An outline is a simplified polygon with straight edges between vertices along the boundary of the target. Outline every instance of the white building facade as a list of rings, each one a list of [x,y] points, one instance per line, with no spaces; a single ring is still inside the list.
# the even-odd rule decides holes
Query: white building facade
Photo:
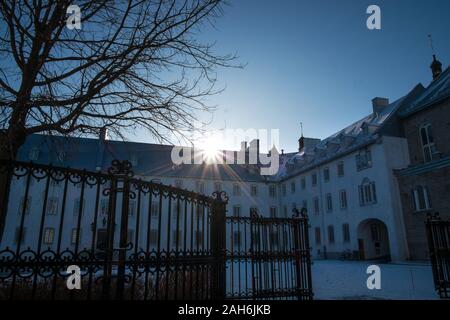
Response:
[[[36,135],[29,138],[19,153],[19,160],[73,167],[95,171],[105,171],[113,159],[131,160],[136,176],[148,181],[156,179],[162,183],[208,195],[217,190],[225,191],[229,195],[228,216],[248,216],[252,207],[263,217],[291,217],[293,208],[306,208],[310,219],[310,242],[314,259],[331,258],[386,259],[401,261],[408,257],[398,189],[392,170],[406,167],[409,163],[407,143],[401,132],[396,115],[397,111],[415,97],[415,88],[406,96],[392,103],[380,98],[373,99],[373,113],[323,140],[300,137],[298,153],[280,154],[280,170],[275,176],[261,176],[256,168],[246,165],[210,165],[174,166],[170,160],[170,146],[123,142],[100,139],[50,137]],[[35,245],[40,233],[35,228],[42,217],[44,181],[37,181],[30,185],[30,197],[27,201],[23,197],[24,182],[15,181],[12,185],[5,231],[1,240],[2,247],[13,247],[17,240],[17,228],[20,223],[20,214],[26,202],[26,211],[37,212],[26,216],[22,247]],[[59,211],[62,205],[62,186],[51,186],[47,200],[45,219],[47,224],[43,231],[44,247],[55,246]],[[76,227],[80,210],[79,187],[70,186],[66,200],[67,219],[72,223],[71,229]],[[86,198],[82,207],[88,218],[81,220],[79,235],[81,245],[88,246],[91,240],[89,229],[95,209],[93,199]],[[78,231],[67,231],[72,236],[64,240],[63,247],[72,247]],[[135,216],[131,215],[128,231],[132,238],[136,231],[133,227]],[[152,212],[145,209],[153,204],[143,201],[143,212]],[[143,229],[138,231],[144,242],[147,230]],[[99,210],[105,214],[105,205],[100,201]],[[239,237],[232,233],[230,241],[239,241]],[[131,200],[131,206],[136,208],[136,200]],[[151,217],[140,217],[145,221]]]

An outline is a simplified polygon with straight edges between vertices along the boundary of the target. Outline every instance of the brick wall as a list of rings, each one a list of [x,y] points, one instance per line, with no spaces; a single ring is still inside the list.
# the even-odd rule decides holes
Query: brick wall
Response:
[[[422,111],[411,116],[403,121],[405,133],[407,139],[411,162],[413,164],[419,164],[424,162],[424,158],[422,150],[419,132],[419,128],[425,123],[431,123],[433,136],[437,150],[445,155],[450,155],[450,98],[429,109]]]
[[[443,219],[450,219],[450,166],[419,175],[398,177],[401,198],[405,224],[410,257],[412,259],[418,259],[420,260],[428,258],[428,252],[425,226],[426,214],[428,211],[415,212],[411,192],[415,185],[425,185],[429,188],[432,208],[430,211],[435,212],[437,211]]]
[[[406,230],[408,246],[411,259],[428,259],[428,252],[425,225],[426,215],[427,211],[415,212],[413,204],[412,193],[413,188],[418,185],[427,186],[430,194],[432,208],[430,211],[435,212],[439,212],[443,219],[450,219],[450,167],[446,167],[422,174],[410,176],[399,176],[398,179],[403,212]],[[412,165],[418,165],[424,163],[424,158],[422,150],[419,132],[419,128],[426,123],[431,123],[432,131],[437,151],[441,152],[443,157],[450,156],[450,98],[434,107],[417,113],[404,120],[403,124],[408,144],[409,152]]]

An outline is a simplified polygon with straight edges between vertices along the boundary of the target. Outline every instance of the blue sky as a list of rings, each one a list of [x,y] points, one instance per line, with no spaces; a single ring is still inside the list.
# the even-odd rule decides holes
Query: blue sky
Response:
[[[220,53],[238,53],[240,62],[248,64],[244,69],[220,69],[218,73],[219,85],[227,88],[224,92],[209,99],[209,103],[218,106],[211,128],[280,128],[280,146],[287,151],[295,151],[300,133],[299,122],[303,122],[305,136],[324,138],[363,117],[371,112],[371,99],[376,96],[388,97],[392,101],[405,94],[419,82],[427,86],[431,79],[430,65],[432,57],[427,35],[432,34],[436,53],[445,69],[450,61],[450,44],[449,40],[450,24],[450,0],[418,1],[397,0],[381,1],[347,0],[294,0],[290,1],[234,0],[226,7],[224,16],[217,21],[216,27],[204,31],[201,36],[203,41],[217,41],[216,50]],[[366,9],[371,3],[381,7],[381,30],[367,30],[366,25]],[[145,135],[139,134],[130,140],[146,141]]]

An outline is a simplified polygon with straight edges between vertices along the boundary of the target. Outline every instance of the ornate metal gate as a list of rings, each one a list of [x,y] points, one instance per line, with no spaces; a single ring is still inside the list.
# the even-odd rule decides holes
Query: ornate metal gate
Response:
[[[311,261],[308,232],[309,228],[306,209],[298,210],[294,208],[294,214],[292,218],[267,218],[259,217],[255,211],[250,211],[250,217],[226,217],[228,238],[227,249],[227,297],[233,299],[295,299],[308,300],[313,298],[311,270]]]
[[[159,183],[144,181],[135,177],[130,162],[115,160],[107,172],[94,172],[29,163],[5,161],[0,162],[0,180],[6,181],[7,191],[2,194],[0,210],[0,299],[131,299],[152,300],[169,299],[282,298],[312,298],[307,218],[299,214],[291,219],[266,219],[257,217],[239,218],[226,217],[227,195],[223,192],[216,192],[210,197]],[[79,290],[67,290],[68,266],[79,266],[81,281]],[[243,247],[236,251],[236,242],[229,240],[234,236]],[[244,230],[244,235],[235,235],[235,228]]]
[[[435,287],[441,298],[450,298],[450,221],[441,220],[438,213],[427,216],[426,226],[430,258],[432,265],[433,275]]]
[[[93,172],[20,162],[1,162],[0,175],[8,179],[8,192],[4,195],[1,214],[0,281],[0,299],[206,299],[220,298],[220,283],[224,265],[216,232],[219,225],[224,223],[226,204],[223,194],[217,192],[210,197],[173,187],[134,178],[131,165],[128,161],[114,161],[107,173]],[[66,290],[67,267],[74,264],[80,268],[82,281],[80,290]]]

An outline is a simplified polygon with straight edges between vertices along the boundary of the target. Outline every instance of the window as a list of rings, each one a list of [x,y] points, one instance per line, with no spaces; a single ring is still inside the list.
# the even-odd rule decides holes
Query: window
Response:
[[[57,162],[61,163],[65,161],[66,157],[66,152],[62,151],[58,151],[56,154],[56,158]]]
[[[151,231],[150,229],[150,243],[153,245],[157,245],[158,240],[159,236],[158,230],[156,230],[152,229]]]
[[[307,210],[308,209],[307,204],[307,200],[303,200],[302,203],[302,208],[305,208]]]
[[[281,188],[282,186],[282,192],[283,196],[286,196],[286,184],[282,184]]]
[[[412,193],[413,205],[415,211],[419,211],[428,210],[432,208],[431,206],[430,195],[427,187],[425,186],[418,186],[413,189]]]
[[[177,201],[178,202],[174,202],[172,216],[173,214],[173,220],[178,221],[182,219],[183,217],[184,208],[182,204],[181,203]]]
[[[332,197],[331,193],[327,193],[326,196],[326,204],[327,212],[331,212],[333,209],[332,201]]]
[[[327,182],[330,180],[330,172],[329,168],[325,168],[324,171],[324,181]]]
[[[58,206],[58,200],[56,197],[52,197],[48,199],[47,204],[47,214],[50,215],[55,215],[57,214]]]
[[[424,162],[429,162],[433,160],[433,157],[436,153],[437,152],[432,134],[431,128],[431,124],[424,124],[420,129],[420,134],[421,142],[423,150],[424,158]]]
[[[84,209],[84,205],[85,201],[83,198],[83,204],[80,209],[80,205],[81,201],[80,198],[76,198],[78,199],[75,199],[73,210],[73,215],[77,217],[81,210],[81,214],[83,214]]]
[[[303,178],[301,178],[301,188],[303,191],[306,187],[306,180],[303,176]]]
[[[233,216],[236,217],[240,217],[241,215],[241,207],[239,206],[234,206],[233,209]]]
[[[181,230],[174,230],[172,236],[172,242],[173,246],[180,246],[182,241],[182,234]]]
[[[313,174],[312,175],[312,186],[316,186],[317,184],[317,174],[315,173]]]
[[[19,208],[19,215],[22,215],[22,213],[29,214],[29,212],[31,204],[31,197],[27,197],[26,199],[23,197],[22,197]]]
[[[269,240],[272,247],[277,247],[279,242],[278,239],[278,232],[276,231],[271,231],[269,234]]]
[[[275,198],[276,196],[276,186],[274,185],[269,185],[269,195],[271,198]]]
[[[136,212],[136,201],[132,200],[130,201],[129,202],[129,208],[128,215],[130,216],[134,216]]]
[[[365,205],[372,204],[377,202],[376,190],[375,186],[375,182],[372,182],[365,178],[362,183],[359,187],[359,191],[360,205]]]
[[[315,230],[315,241],[316,245],[320,245],[321,243],[321,231],[320,227],[316,227]]]
[[[71,240],[71,244],[74,245],[78,243],[81,239],[81,229],[74,228],[73,230],[72,228]]]
[[[239,184],[234,184],[233,187],[233,195],[236,196],[240,196],[241,194],[241,189]]]
[[[200,193],[204,194],[205,185],[204,182],[200,181],[196,181],[196,189],[198,193]]]
[[[344,164],[341,160],[337,165],[338,178],[339,177],[343,177],[344,175]]]
[[[159,203],[157,201],[153,201],[151,204],[151,217],[153,218],[157,218],[159,215]]]
[[[288,217],[288,209],[286,205],[285,205],[283,209],[284,213],[284,217]]]
[[[335,240],[334,235],[334,227],[331,225],[329,225],[328,228],[328,239],[330,244],[334,244]]]
[[[102,215],[106,215],[108,214],[109,200],[110,199],[102,199],[100,205],[100,212]]]
[[[349,224],[345,223],[345,225],[344,223],[342,227],[343,229],[343,241],[346,242],[350,242],[350,235]]]
[[[130,162],[132,166],[137,166],[138,164],[138,158],[136,154],[135,153],[131,153],[133,154],[130,154]]]
[[[357,155],[356,156],[356,160],[357,170],[359,171],[364,169],[369,168],[372,166],[371,153],[369,149],[365,148],[366,149],[361,149]]]
[[[270,207],[270,217],[272,218],[276,218],[277,216],[277,208],[275,207]]]
[[[318,213],[319,215],[320,207],[319,199],[318,197],[314,197],[313,200],[314,213],[317,215]]]
[[[32,148],[29,153],[29,157],[30,161],[35,161],[39,159],[39,156],[40,152],[38,148]]]
[[[251,196],[255,196],[253,197],[257,196],[258,192],[258,190],[257,185],[252,184],[251,187]]]
[[[132,229],[128,229],[127,232],[128,230],[127,235],[127,243],[134,243],[135,239],[134,238],[134,230]]]
[[[177,188],[181,188],[179,189],[183,188],[183,181],[179,179],[178,179],[176,180],[175,181],[175,187]]]
[[[55,229],[53,228],[45,228],[44,230],[43,243],[49,245],[53,243],[54,237],[54,233]]]
[[[222,191],[222,187],[220,182],[215,182],[214,185],[214,191]]]
[[[233,245],[239,247],[240,247],[241,239],[241,232],[239,231],[234,231],[233,234]]]
[[[22,231],[20,227],[17,227],[15,231],[15,235],[14,239],[16,244],[20,243],[18,242],[23,243],[25,240],[26,230],[27,230],[25,226],[24,228],[23,226]]]
[[[340,193],[340,208],[342,209],[346,209],[347,207],[347,199],[346,190],[340,190],[339,195]]]
[[[198,229],[195,233],[195,246],[202,247],[203,245],[203,232],[199,230]]]
[[[296,185],[294,180],[292,183],[291,181],[291,193],[295,193],[296,189]]]

